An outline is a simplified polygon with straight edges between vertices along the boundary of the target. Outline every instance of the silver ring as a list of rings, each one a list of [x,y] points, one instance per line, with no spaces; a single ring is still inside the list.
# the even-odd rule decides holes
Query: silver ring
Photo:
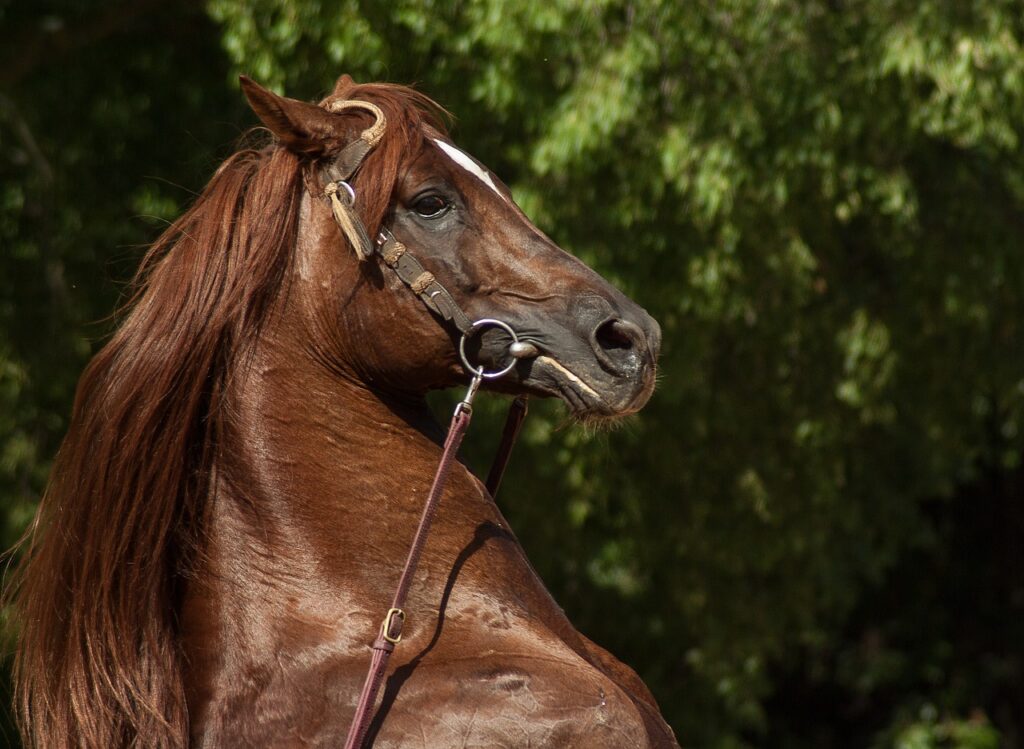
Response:
[[[469,363],[465,348],[466,341],[477,333],[489,327],[497,327],[502,329],[512,337],[514,343],[518,343],[519,339],[514,330],[507,324],[500,320],[489,318],[484,318],[474,322],[468,331],[462,334],[459,345],[459,352],[464,368],[475,377],[486,379],[495,379],[503,376],[514,368],[518,360],[514,358],[505,368],[491,372],[484,371],[483,366],[475,367]]]
[[[349,196],[349,200],[348,205],[353,206],[355,202],[356,196],[355,192],[353,188],[347,181],[343,180],[339,180],[335,183],[342,189],[343,187]]]

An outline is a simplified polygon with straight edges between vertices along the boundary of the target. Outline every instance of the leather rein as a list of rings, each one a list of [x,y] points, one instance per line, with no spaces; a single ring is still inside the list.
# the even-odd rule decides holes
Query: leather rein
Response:
[[[471,420],[473,400],[483,381],[500,378],[512,370],[518,359],[536,356],[538,352],[532,344],[521,342],[512,327],[500,320],[489,318],[472,321],[445,288],[386,227],[381,229],[373,242],[355,209],[355,191],[350,182],[366,156],[380,140],[386,127],[386,120],[381,109],[372,103],[356,100],[332,100],[325,107],[335,113],[350,109],[362,109],[375,115],[375,123],[360,134],[359,138],[344,148],[335,160],[323,169],[328,179],[324,189],[336,221],[361,261],[367,261],[376,254],[424,304],[429,310],[460,333],[459,352],[464,369],[472,377],[468,389],[454,411],[437,469],[391,603],[372,646],[372,657],[353,720],[346,738],[345,749],[362,749],[389,658],[401,638],[406,616],[404,604],[452,464]],[[466,341],[492,327],[503,329],[513,339],[508,349],[512,359],[505,367],[490,371],[470,363],[466,353]],[[518,396],[510,407],[499,446],[485,484],[492,497],[496,495],[513,447],[527,413],[526,397]]]

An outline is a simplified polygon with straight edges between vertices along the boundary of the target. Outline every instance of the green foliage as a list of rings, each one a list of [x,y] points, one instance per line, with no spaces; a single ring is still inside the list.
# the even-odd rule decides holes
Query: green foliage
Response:
[[[0,492],[5,506],[3,544],[10,545],[27,522],[66,423],[74,384],[95,340],[102,339],[118,299],[118,286],[128,278],[143,246],[192,196],[174,183],[184,181],[198,188],[215,163],[209,149],[221,147],[235,135],[208,121],[207,107],[241,118],[242,106],[232,109],[225,103],[235,95],[200,85],[211,59],[218,61],[215,29],[197,12],[157,12],[135,19],[127,8],[109,8],[107,3],[49,2],[38,7],[2,5],[4,51],[11,54],[0,80],[0,242],[4,249],[0,256]],[[176,53],[176,41],[194,35],[196,23],[205,24],[206,48],[190,55]],[[88,44],[88,58],[62,58],[60,53]],[[117,45],[103,44],[104,34],[114,35]]]
[[[890,746],[894,749],[1000,749],[1000,736],[982,714],[966,720],[949,718],[940,719],[934,705],[925,705],[921,709],[917,720],[908,722],[898,727],[891,741],[887,741],[882,745]]]
[[[685,745],[760,745],[989,747],[1000,740],[985,713],[1010,737],[1024,730],[1011,705],[1020,695],[1023,585],[1018,578],[969,588],[1020,561],[996,542],[1020,527],[1024,401],[1024,149],[1024,6],[1017,0],[811,2],[744,0],[677,2],[266,0],[207,0],[207,15],[169,5],[122,22],[109,45],[66,46],[66,60],[46,60],[3,86],[0,106],[0,492],[8,541],[25,522],[64,424],[73,380],[100,330],[81,327],[109,310],[136,252],[189,198],[176,182],[198,190],[230,136],[218,122],[246,123],[232,75],[241,71],[292,95],[310,98],[329,90],[338,74],[416,83],[458,116],[454,137],[510,183],[521,205],[558,241],[621,285],[660,319],[665,335],[661,387],[648,409],[611,434],[566,427],[559,406],[535,406],[501,500],[541,574],[579,627],[641,670]],[[74,35],[111,11],[103,3],[52,3],[33,9],[0,5],[5,49],[26,50],[42,34]],[[471,460],[488,459],[493,430],[478,422]],[[808,692],[825,693],[835,705],[814,717]],[[984,624],[964,629],[955,618],[972,614]]]

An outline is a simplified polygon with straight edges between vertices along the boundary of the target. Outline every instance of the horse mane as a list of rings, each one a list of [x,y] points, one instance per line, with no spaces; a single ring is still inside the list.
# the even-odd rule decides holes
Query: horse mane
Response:
[[[304,184],[317,185],[316,160],[328,158],[367,125],[365,114],[345,112],[336,138],[318,154],[297,154],[279,145],[238,151],[222,164],[193,205],[159,237],[143,258],[118,330],[87,366],[77,387],[69,429],[58,453],[36,518],[22,542],[22,559],[7,591],[19,629],[14,675],[19,724],[26,746],[187,747],[189,730],[178,619],[181,596],[196,558],[202,553],[210,476],[231,411],[225,404],[227,384],[282,299],[296,241]],[[346,76],[332,95],[371,100],[384,110],[389,128],[356,179],[359,212],[371,233],[384,221],[400,172],[421,148],[425,124],[440,129],[437,104],[407,88],[383,84],[355,85]]]

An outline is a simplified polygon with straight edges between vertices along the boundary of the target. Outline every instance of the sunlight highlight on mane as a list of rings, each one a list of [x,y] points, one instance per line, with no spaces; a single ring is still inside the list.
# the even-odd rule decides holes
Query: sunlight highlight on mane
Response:
[[[177,640],[177,610],[194,556],[202,550],[209,477],[229,410],[222,408],[226,384],[283,296],[297,238],[299,209],[305,187],[319,190],[315,156],[275,146],[237,152],[220,167],[194,205],[155,242],[141,264],[120,328],[88,365],[78,385],[69,430],[58,455],[35,523],[23,543],[23,560],[10,590],[21,632],[14,671],[21,730],[28,746],[185,747],[189,742],[189,723],[182,683],[182,658]],[[425,97],[401,86],[349,85],[334,94],[375,101],[388,116],[388,131],[357,177],[358,211],[372,232],[385,220],[397,178],[422,145],[425,123],[440,130],[438,107]],[[326,137],[316,158],[329,158],[365,125],[364,115],[345,112],[333,137]]]

